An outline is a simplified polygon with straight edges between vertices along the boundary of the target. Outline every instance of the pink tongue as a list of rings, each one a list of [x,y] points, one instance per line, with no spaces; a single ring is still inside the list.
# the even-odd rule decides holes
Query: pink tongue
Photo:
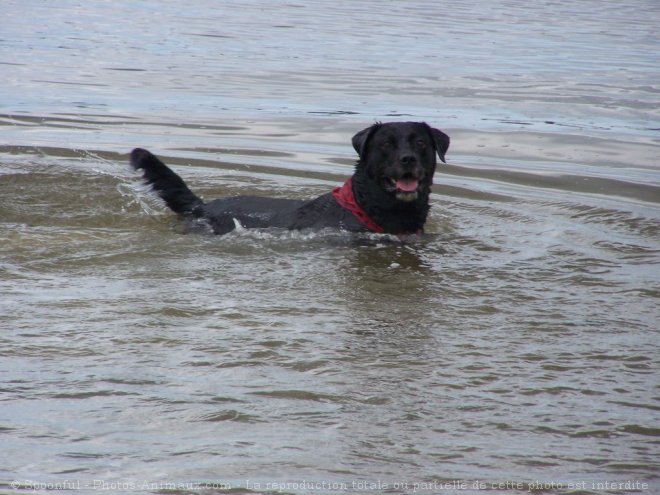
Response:
[[[400,190],[406,192],[412,192],[416,190],[418,186],[418,179],[400,179],[396,181],[396,187]]]

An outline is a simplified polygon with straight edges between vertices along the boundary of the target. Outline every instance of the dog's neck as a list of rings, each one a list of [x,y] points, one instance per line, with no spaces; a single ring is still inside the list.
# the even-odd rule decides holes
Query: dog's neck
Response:
[[[384,190],[359,167],[352,178],[352,187],[355,200],[376,224],[382,227],[385,233],[396,234],[417,234],[422,232],[430,209],[429,200],[430,188],[424,183],[416,200],[408,202],[400,201]]]

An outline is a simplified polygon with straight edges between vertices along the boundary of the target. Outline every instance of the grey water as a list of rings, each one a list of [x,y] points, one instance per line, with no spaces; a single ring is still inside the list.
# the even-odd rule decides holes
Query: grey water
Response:
[[[0,31],[0,493],[395,493],[659,493],[660,149],[660,5],[655,1],[363,1],[357,2],[173,1],[51,2],[5,0]],[[447,165],[438,167],[426,237],[410,244],[380,235],[242,229],[222,237],[188,233],[127,167],[127,153],[136,145],[155,151],[207,199],[240,193],[309,199],[339,185],[350,175],[356,158],[350,136],[376,121],[423,120],[452,136]]]

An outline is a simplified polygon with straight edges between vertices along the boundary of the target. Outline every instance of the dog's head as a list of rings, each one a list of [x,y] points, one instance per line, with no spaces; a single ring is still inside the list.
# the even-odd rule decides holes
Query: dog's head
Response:
[[[449,146],[449,135],[422,122],[396,122],[392,123],[378,123],[357,133],[351,141],[360,158],[357,167],[363,167],[369,179],[377,183],[379,187],[398,201],[407,202],[415,201],[420,195],[429,193],[436,167],[436,154],[445,163],[445,154]]]

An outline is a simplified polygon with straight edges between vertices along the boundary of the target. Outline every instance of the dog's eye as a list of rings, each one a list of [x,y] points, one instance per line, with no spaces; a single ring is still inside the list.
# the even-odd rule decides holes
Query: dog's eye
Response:
[[[381,149],[386,150],[387,150],[391,149],[392,145],[393,144],[389,141],[383,141],[381,145]]]
[[[423,139],[418,139],[416,142],[417,147],[421,149],[425,149],[427,146],[427,145],[426,141],[422,140]]]

